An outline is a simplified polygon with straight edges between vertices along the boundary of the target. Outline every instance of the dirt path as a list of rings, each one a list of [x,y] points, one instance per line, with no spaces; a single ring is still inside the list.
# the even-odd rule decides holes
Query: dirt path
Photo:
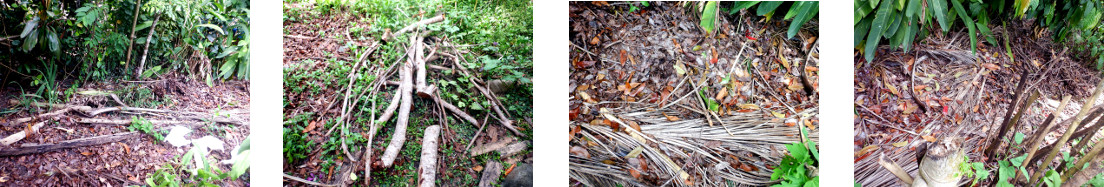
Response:
[[[166,142],[159,142],[147,134],[141,134],[134,138],[106,144],[66,149],[38,154],[0,157],[0,171],[0,186],[37,186],[45,184],[58,184],[82,186],[107,186],[146,185],[145,180],[157,169],[170,162],[180,162],[175,158],[184,155],[188,148],[176,148]],[[245,121],[243,125],[200,125],[192,127],[193,132],[186,138],[197,138],[210,135],[225,141],[226,151],[212,151],[210,158],[221,160],[231,159],[229,152],[249,135],[249,83],[244,81],[217,82],[213,88],[201,83],[183,81],[181,77],[171,75],[158,81],[145,83],[111,82],[90,83],[80,86],[79,90],[116,90],[124,102],[133,102],[129,105],[147,105],[143,107],[179,111],[215,113],[234,116]],[[66,115],[58,121],[49,123],[27,138],[9,146],[1,146],[0,150],[35,144],[55,143],[66,140],[130,132],[125,125],[80,124],[73,121],[83,115]],[[5,121],[53,110],[44,109],[37,112],[22,111],[0,117]],[[0,135],[4,136],[26,130],[22,125],[0,126]],[[72,99],[67,103],[78,105],[107,103],[93,99]],[[97,119],[130,119],[130,115],[110,113],[96,116]],[[10,96],[23,94],[17,89],[7,88],[2,91],[5,99],[15,99]],[[244,180],[234,180],[218,185],[229,186],[245,186]],[[148,115],[141,115],[149,120],[167,120],[172,118]],[[230,165],[219,164],[221,171],[230,171]],[[166,128],[172,125],[154,124],[155,128]],[[129,94],[140,92],[144,94]]]

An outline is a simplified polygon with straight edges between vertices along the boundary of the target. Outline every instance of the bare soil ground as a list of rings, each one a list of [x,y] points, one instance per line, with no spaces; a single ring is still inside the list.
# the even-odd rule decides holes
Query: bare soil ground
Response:
[[[797,124],[811,128],[809,138],[817,142],[819,124],[818,99],[818,18],[809,21],[793,39],[784,38],[788,21],[767,21],[752,14],[738,13],[730,16],[724,11],[716,32],[711,36],[698,27],[698,16],[687,8],[672,2],[656,2],[633,13],[625,2],[572,2],[569,9],[571,42],[569,86],[572,185],[696,185],[769,185],[771,171],[785,154],[784,144],[802,141]],[[620,135],[634,134],[631,129],[641,132],[646,140],[644,154],[638,157],[625,156],[637,145]],[[719,108],[711,114],[704,99],[718,102]],[[684,170],[689,175],[680,179],[678,170]]]
[[[146,185],[145,179],[156,170],[168,162],[176,162],[188,149],[174,147],[166,142],[159,142],[147,134],[140,134],[134,138],[111,143],[66,149],[37,154],[0,157],[0,185],[7,186],[111,186]],[[226,142],[226,151],[212,151],[211,158],[222,160],[230,159],[229,152],[249,135],[249,81],[232,81],[216,83],[213,87],[194,81],[186,81],[181,76],[167,75],[163,79],[150,82],[99,82],[82,85],[77,90],[116,91],[124,102],[160,102],[151,108],[176,111],[229,114],[244,121],[244,125],[217,124],[191,125],[193,132],[186,138],[197,138],[208,135],[214,136]],[[0,146],[1,150],[36,144],[49,144],[67,140],[128,132],[126,125],[84,124],[73,122],[79,115],[71,114],[62,116],[59,120],[49,120],[45,126],[25,139],[9,146]],[[7,102],[24,94],[17,88],[5,87],[0,93],[4,101],[0,108],[15,110],[22,107]],[[49,107],[27,110],[18,110],[13,113],[0,115],[0,121],[7,122],[14,119],[52,111]],[[77,105],[102,105],[110,102],[104,100],[74,95],[66,104]],[[0,127],[0,135],[5,136],[28,129],[25,124],[11,124]],[[131,115],[108,113],[91,117],[98,119],[131,119]],[[153,97],[126,97],[141,89],[151,92]],[[245,186],[249,180],[234,180],[219,185],[228,186]],[[140,115],[151,120],[169,120],[172,116]],[[154,128],[171,128],[172,124],[154,124]],[[219,164],[221,171],[230,171],[230,165]],[[248,179],[248,173],[242,177]]]
[[[983,152],[994,137],[1012,104],[1013,92],[1019,82],[1028,81],[1023,98],[1038,90],[1041,97],[1026,113],[1017,125],[1003,137],[1008,138],[1017,132],[1030,135],[1044,126],[1042,122],[1057,106],[1063,95],[1073,95],[1071,103],[1055,121],[1067,121],[1052,128],[1043,145],[1053,144],[1068,127],[1068,119],[1077,113],[1098,81],[1098,72],[1071,58],[1069,52],[1060,45],[1052,42],[1049,33],[1021,23],[1010,23],[1008,28],[995,27],[993,32],[1000,45],[981,41],[976,55],[971,53],[967,36],[962,30],[943,35],[937,32],[916,43],[916,48],[907,52],[882,46],[874,62],[865,62],[856,50],[855,57],[855,97],[856,113],[854,147],[856,181],[864,186],[885,186],[901,184],[895,177],[876,163],[879,157],[884,154],[887,160],[896,163],[915,176],[917,165],[915,150],[920,143],[950,136],[957,136],[966,138],[961,144],[972,162],[984,162],[988,168],[996,168],[996,160],[987,160]],[[1023,146],[1003,146],[997,159],[1024,154]],[[990,180],[980,182],[981,186],[996,185]],[[1022,81],[1020,75],[1026,71],[1030,78]],[[1008,42],[1012,49],[1006,51],[1004,42]]]

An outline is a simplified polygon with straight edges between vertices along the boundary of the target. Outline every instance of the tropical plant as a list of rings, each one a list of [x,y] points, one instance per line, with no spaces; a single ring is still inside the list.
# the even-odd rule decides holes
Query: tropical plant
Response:
[[[755,6],[754,13],[759,16],[765,16],[765,20],[770,20],[779,8],[788,8],[781,20],[792,20],[786,33],[787,38],[792,38],[800,30],[801,26],[819,14],[819,1],[796,1],[792,2],[780,1],[740,1],[734,2],[728,10],[728,14],[733,14],[737,13],[741,10],[745,10],[753,11],[749,8]],[[700,2],[696,3],[701,14],[699,25],[708,33],[712,33],[718,21],[718,17],[722,11],[721,4],[716,1],[710,1],[706,2]]]

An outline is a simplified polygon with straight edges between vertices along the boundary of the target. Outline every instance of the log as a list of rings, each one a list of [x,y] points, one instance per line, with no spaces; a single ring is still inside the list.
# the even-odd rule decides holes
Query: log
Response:
[[[483,170],[480,180],[479,187],[494,187],[498,180],[502,170],[504,166],[500,163],[495,161],[487,161],[486,165]]]
[[[486,144],[480,145],[472,149],[471,156],[474,157],[480,155],[506,147],[511,143],[515,141],[512,137],[508,137],[505,139],[501,140],[497,142]]]
[[[1058,114],[1059,116],[1068,104],[1072,96],[1067,95],[1063,97],[1063,98],[1060,104],[1057,109],[1053,111],[1051,115],[1044,121],[1044,128],[1037,131],[1035,136],[1029,142],[1030,145],[1027,147],[1028,151],[1026,159],[1021,163],[1021,166],[1026,166],[1030,162],[1037,152],[1039,146],[1047,134],[1054,125],[1053,121]],[[1027,178],[1023,178],[1019,177],[1022,176],[1021,172],[1017,172],[1016,177],[1014,177],[1021,180],[1021,182],[1026,182]]]
[[[120,141],[126,139],[132,138],[140,134],[136,132],[129,132],[125,133],[122,133],[84,138],[63,141],[55,144],[48,144],[28,145],[24,144],[22,147],[0,150],[0,156],[13,156],[31,154],[49,152],[64,149],[87,146],[97,145]]]
[[[1043,159],[1041,165],[1037,167],[1038,171],[1033,174],[1029,181],[1040,181],[1039,178],[1047,170],[1050,163],[1070,138],[1073,132],[1079,127],[1081,122],[1092,107],[1096,100],[1104,90],[1104,81],[1100,81],[1096,86],[1095,90],[1091,96],[1086,101],[1081,108],[1081,110],[1075,117],[1064,134],[1059,140],[1055,142],[1055,148],[1050,151]]]
[[[440,22],[445,20],[444,14],[440,14],[436,16],[431,18],[421,20],[405,27],[396,32],[393,33],[386,37],[383,38],[388,41],[403,33],[411,31],[416,28],[420,26]]]
[[[144,50],[142,57],[140,61],[140,65],[138,71],[138,75],[140,76],[143,74],[145,61],[147,58],[148,53],[149,45],[151,42],[152,38],[152,34],[155,33],[155,29],[161,15],[159,14],[155,19],[152,26],[151,25],[150,30],[147,36],[147,40],[145,45]]]
[[[435,179],[437,167],[437,157],[438,159],[437,151],[441,129],[441,125],[433,125],[426,128],[424,134],[423,138],[419,170],[420,172],[419,186],[426,187],[430,187],[435,186]]]
[[[390,143],[381,157],[382,165],[384,167],[391,167],[398,155],[406,139],[405,134],[409,119],[409,115],[412,103],[413,80],[413,63],[409,61],[403,65],[401,72],[402,82],[402,102],[400,105],[399,114],[395,130]],[[415,40],[412,36],[412,41]]]
[[[1011,126],[1009,123],[1012,117],[1014,111],[1019,102],[1020,96],[1022,98],[1023,90],[1027,82],[1028,72],[1024,70],[1021,74],[1020,82],[1014,91],[1011,105],[1007,108],[1006,114],[1003,121],[1000,123],[1001,127],[998,132],[993,137],[989,142],[989,146],[985,150],[985,154],[990,156],[988,157],[992,159],[994,154],[993,153],[1000,144],[1003,136],[1009,130]]]

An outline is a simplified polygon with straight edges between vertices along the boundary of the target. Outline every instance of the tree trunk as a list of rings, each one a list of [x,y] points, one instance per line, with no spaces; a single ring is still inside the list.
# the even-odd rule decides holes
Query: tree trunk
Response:
[[[440,125],[433,125],[426,128],[424,134],[423,138],[419,170],[420,170],[420,177],[419,182],[421,187],[430,187],[435,186],[435,179],[437,167],[437,150],[439,142],[441,127]]]
[[[127,58],[125,62],[125,69],[129,69],[130,59],[132,51],[133,44],[135,39],[135,34],[136,30],[134,28],[136,27],[137,19],[140,15],[140,12],[141,0],[137,0],[135,7],[135,10],[134,17],[132,25],[132,31],[130,35],[127,52]]]
[[[151,42],[152,38],[152,34],[155,33],[155,29],[161,15],[158,15],[150,28],[150,30],[147,36],[147,40],[145,45],[144,50],[142,57],[140,61],[140,65],[138,71],[138,75],[140,76],[143,74],[145,61],[147,58],[148,53],[149,45]]]

